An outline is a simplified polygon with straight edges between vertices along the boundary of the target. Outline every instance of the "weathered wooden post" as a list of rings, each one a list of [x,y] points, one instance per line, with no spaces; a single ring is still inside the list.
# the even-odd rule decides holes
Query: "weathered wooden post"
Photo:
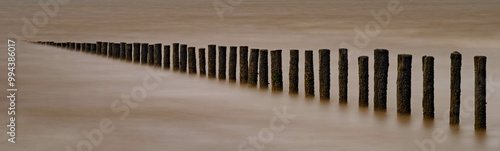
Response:
[[[96,43],[96,54],[98,55],[102,55],[102,48],[101,50],[102,46],[102,42],[98,41]]]
[[[163,65],[164,69],[170,69],[170,45],[165,45],[164,47],[163,54],[164,60]]]
[[[202,77],[206,76],[206,65],[205,52],[205,48],[199,48],[199,64],[200,76],[204,76]]]
[[[162,49],[162,45],[161,43],[157,43],[155,44],[154,45],[154,65],[157,67],[161,68],[162,66],[162,57],[161,53]]]
[[[299,50],[290,50],[290,55],[289,78],[289,94],[298,94],[299,90],[298,86],[299,82]]]
[[[96,54],[96,45],[97,44],[93,43],[91,45],[91,52],[92,54]]]
[[[180,72],[187,72],[187,45],[183,44],[181,44],[180,47]]]
[[[248,78],[248,46],[240,46],[240,65],[240,84],[247,84]]]
[[[359,78],[359,106],[362,107],[368,107],[369,101],[369,57],[367,56],[362,56],[358,57],[358,66]]]
[[[228,70],[229,77],[229,81],[234,82],[236,81],[236,75],[237,53],[237,48],[236,46],[232,46],[230,47],[229,62],[229,72]]]
[[[348,103],[348,49],[342,48],[340,49],[339,50],[339,54],[338,69],[339,73],[338,77],[339,81],[339,103],[343,103],[344,104]]]
[[[283,80],[282,61],[282,50],[273,50],[275,51],[271,51],[271,72],[272,78],[271,76],[272,82],[272,90],[275,91],[279,91],[277,92],[283,91]]]
[[[81,43],[76,43],[75,47],[76,51],[81,51]]]
[[[173,43],[172,46],[173,46],[172,55],[173,66],[173,70],[175,71],[179,70],[179,43]]]
[[[88,43],[85,43],[85,51],[86,53],[90,53],[91,52],[90,49],[91,51],[91,46],[90,45],[92,44]]]
[[[128,61],[132,61],[132,44],[127,44],[125,45],[126,49],[125,59],[128,63]]]
[[[140,47],[141,47],[140,43],[133,43],[133,54],[132,58],[133,57],[132,59],[134,63],[140,63]]]
[[[196,65],[196,54],[195,49],[196,51],[195,47],[189,47],[188,49],[189,61],[188,59],[189,69],[189,74],[197,74]]]
[[[209,45],[208,48],[208,77],[211,78],[216,78],[216,45]]]
[[[412,59],[412,55],[406,54],[399,54],[398,57],[398,65],[397,86],[397,111],[399,115],[410,115],[411,113],[411,79]]]
[[[148,52],[147,50],[148,54],[148,65],[150,66],[154,66],[154,44],[150,44],[149,46],[148,44]]]
[[[451,94],[450,101],[450,124],[454,125],[460,123],[460,103],[461,87],[460,89],[461,81],[461,73],[462,59],[462,55],[458,52],[456,51],[452,53],[450,57],[451,61],[451,70],[450,87],[451,91],[450,96]]]
[[[101,53],[102,55],[107,57],[108,55],[108,48],[107,50],[108,46],[108,42],[103,42],[101,46]]]
[[[424,119],[434,119],[434,57],[430,56],[423,56],[422,61],[423,59],[423,67],[422,65],[423,73],[423,100],[422,98],[423,115]]]
[[[269,82],[268,81],[268,50],[266,49],[262,49],[260,50],[259,71],[258,75],[259,77],[259,85],[261,89],[267,89],[268,87]]]
[[[109,42],[108,47],[108,58],[114,58],[114,53],[115,55],[113,47],[114,45],[114,43],[113,42]]]
[[[258,77],[258,65],[259,53],[259,49],[251,49],[250,56],[249,65],[248,78],[248,82],[249,86],[254,87],[258,86],[257,85]]]
[[[386,108],[387,100],[387,82],[389,63],[389,54],[388,50],[384,49],[376,49],[374,52],[374,109],[380,111],[385,111],[387,107]]]
[[[306,50],[305,53],[305,74],[304,78],[305,88],[305,96],[308,97],[312,97],[315,95],[314,92],[314,80],[313,55],[313,51],[311,50]]]
[[[225,80],[226,78],[226,59],[227,61],[226,51],[227,51],[225,46],[220,46],[218,47],[219,49],[219,56],[218,60],[219,64],[218,69],[218,76],[219,80]]]
[[[126,60],[126,43],[125,42],[121,42],[120,45],[120,54],[119,58],[122,60]]]
[[[319,51],[319,83],[320,99],[325,99],[323,100],[330,99],[330,80],[331,82],[330,73],[330,50],[328,49],[322,49],[320,50]],[[341,83],[340,80],[339,83]]]
[[[475,56],[474,58],[475,74],[475,130],[486,130],[487,126],[486,125],[486,93],[486,63],[487,59],[486,56]]]
[[[75,42],[71,42],[70,45],[70,50],[75,50],[76,49],[75,46]]]
[[[141,58],[140,56],[141,60],[141,64],[143,65],[147,64],[148,52],[148,48],[149,44],[147,43],[142,43],[141,46]]]
[[[114,43],[113,45],[114,59],[119,59],[119,54],[121,47],[120,49],[121,45],[118,43]]]

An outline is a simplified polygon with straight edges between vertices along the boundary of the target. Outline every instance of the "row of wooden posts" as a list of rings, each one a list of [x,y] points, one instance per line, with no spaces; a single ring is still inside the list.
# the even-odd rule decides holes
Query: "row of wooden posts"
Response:
[[[216,78],[216,45],[208,45],[208,72],[206,69],[205,48],[198,48],[199,64],[199,72],[196,67],[197,62],[195,48],[182,44],[176,43],[172,44],[172,62],[170,58],[170,45],[164,45],[162,51],[162,44],[134,43],[122,43],[105,42],[87,43],[39,41],[37,43],[90,53],[152,66],[168,68],[172,65],[173,70],[193,74],[208,75],[209,78]],[[239,46],[240,70],[240,84],[247,84],[253,87],[268,88],[269,83],[268,70],[268,49],[250,49],[250,56],[248,56],[249,46]],[[397,69],[397,114],[402,115],[411,115],[411,81],[412,55],[399,53]],[[389,60],[389,51],[385,49],[375,49],[374,54],[374,109],[378,111],[385,111],[387,107],[387,91]],[[486,130],[486,56],[474,56],[475,74],[475,130]],[[450,57],[451,61],[451,78],[450,125],[459,124],[461,86],[461,77],[462,55],[458,52],[453,52]],[[422,103],[424,119],[434,119],[434,56],[422,56],[423,84],[423,98]],[[330,49],[320,49],[319,54],[319,93],[322,100],[330,100]],[[218,46],[219,56],[218,79],[225,80],[227,74],[230,81],[236,82],[237,54],[238,47],[232,45],[229,49],[229,71],[226,75],[227,46]],[[367,108],[369,99],[369,56],[359,56],[358,60],[359,78],[359,106]],[[339,81],[339,103],[347,103],[348,64],[348,49],[339,49],[338,75]],[[282,50],[270,50],[271,60],[271,86],[273,91],[283,91]],[[315,94],[314,81],[313,50],[305,50],[305,71],[304,80],[305,96],[313,98]],[[298,84],[299,80],[299,50],[290,50],[289,87],[289,94],[298,94],[299,90]],[[162,62],[162,53],[164,58]]]

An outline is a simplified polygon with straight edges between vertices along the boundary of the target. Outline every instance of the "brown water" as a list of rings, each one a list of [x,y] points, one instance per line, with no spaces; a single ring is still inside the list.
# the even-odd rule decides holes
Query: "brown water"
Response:
[[[18,44],[17,81],[19,89],[17,107],[17,144],[8,143],[6,133],[0,133],[0,150],[64,150],[68,146],[74,149],[81,140],[88,140],[81,131],[98,128],[100,119],[107,118],[113,121],[115,131],[104,135],[101,143],[92,149],[99,150],[238,150],[238,145],[252,137],[257,137],[262,129],[270,128],[270,122],[275,116],[273,109],[283,110],[286,105],[288,113],[297,116],[280,132],[275,132],[269,142],[259,144],[269,150],[419,150],[419,142],[424,142],[438,150],[500,150],[500,104],[498,91],[500,87],[500,69],[497,65],[500,31],[500,2],[493,0],[466,1],[462,0],[414,1],[401,1],[402,13],[392,15],[390,25],[383,27],[367,46],[354,46],[355,27],[362,29],[371,21],[375,21],[370,11],[386,10],[389,0],[356,0],[352,1],[328,0],[299,1],[295,0],[246,0],[233,7],[233,11],[224,13],[224,20],[220,20],[210,0],[200,1],[190,0],[106,1],[73,1],[61,6],[57,16],[49,18],[48,23],[41,27],[31,40],[42,40],[92,42],[96,41],[170,43],[178,42],[199,48],[212,44],[232,46],[247,45],[252,48],[283,49],[284,87],[288,87],[288,49],[300,49],[300,95],[289,97],[287,89],[282,95],[240,85],[167,71],[157,71],[168,75],[159,86],[147,93],[146,100],[138,103],[136,108],[130,108],[130,115],[122,120],[109,106],[123,94],[129,94],[135,87],[143,85],[143,78],[149,75],[146,67],[86,54],[71,52],[51,47],[28,44]],[[373,56],[374,48],[386,48],[390,50],[390,65],[387,112],[383,114],[374,112],[371,99],[369,109],[358,109],[356,58],[361,55]],[[332,97],[330,103],[322,103],[317,99],[305,99],[303,95],[303,50],[309,49],[316,50],[326,48],[332,49]],[[473,55],[488,55],[488,81],[487,114],[488,130],[484,133],[474,133],[473,86]],[[396,115],[396,55],[403,53],[414,54],[412,84],[412,118],[401,118]],[[449,91],[449,54],[456,49],[463,54],[462,85],[462,106],[460,127],[452,128],[448,125]],[[43,10],[36,1],[0,1],[1,34],[6,35],[11,31],[21,36],[22,16],[30,18],[38,11]],[[421,108],[422,78],[420,57],[424,55],[431,55],[436,57],[435,101],[436,119],[432,122],[423,122]],[[349,69],[349,105],[338,105],[337,50],[342,42],[352,44]],[[1,123],[7,125],[7,101],[2,101]],[[370,68],[370,98],[373,98],[373,72]],[[440,141],[431,141],[435,132],[446,136]],[[6,89],[6,80],[1,80],[0,84]],[[3,79],[7,79],[6,70],[2,70]],[[315,71],[319,66],[315,60]],[[0,53],[3,59],[7,53]]]

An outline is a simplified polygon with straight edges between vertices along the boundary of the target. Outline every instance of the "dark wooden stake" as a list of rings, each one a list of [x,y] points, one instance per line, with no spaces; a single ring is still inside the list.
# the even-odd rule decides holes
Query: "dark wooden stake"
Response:
[[[172,47],[173,47],[172,53],[173,69],[175,71],[179,70],[179,43],[173,43]]]
[[[141,57],[140,55],[141,60],[141,64],[143,65],[147,64],[148,50],[148,48],[149,44],[147,43],[142,43],[141,46],[141,51],[140,49],[141,53]]]
[[[367,56],[362,56],[358,57],[358,63],[359,69],[358,67],[359,77],[359,106],[362,107],[368,107],[369,101],[369,57]]]
[[[211,78],[216,78],[216,45],[209,45],[208,48],[208,77]]]
[[[450,103],[450,124],[454,125],[460,123],[460,103],[461,87],[460,89],[461,81],[461,73],[462,59],[462,55],[458,52],[456,51],[452,53],[450,57],[451,61],[451,69],[450,88],[451,92]]]
[[[328,49],[322,49],[320,50],[319,51],[319,78],[320,84],[319,82],[320,99],[326,100],[330,99],[330,83],[331,79],[330,74],[330,50]]]
[[[236,46],[232,46],[230,47],[229,62],[229,72],[228,70],[229,77],[229,81],[234,82],[236,81],[236,74],[237,58],[237,48]]]
[[[289,94],[298,94],[299,90],[299,50],[290,50],[290,55],[289,78]]]
[[[200,76],[205,77],[206,75],[206,63],[205,48],[199,48],[199,66]]]
[[[398,65],[397,86],[397,111],[399,115],[410,115],[411,113],[411,79],[412,59],[412,55],[406,54],[399,54],[398,57]]]
[[[348,103],[348,49],[342,48],[343,49],[339,49],[339,55],[338,68],[339,76],[338,74],[339,86],[339,103],[345,104]]]
[[[248,78],[248,46],[240,46],[240,52],[239,50],[240,56],[239,60],[240,62],[240,84],[247,84]]]
[[[486,98],[486,63],[487,59],[486,56],[475,56],[474,58],[475,74],[475,130],[486,130],[487,126],[486,125],[486,103],[487,105]]]
[[[315,95],[314,92],[314,70],[313,65],[314,67],[313,60],[313,51],[311,50],[306,50],[305,53],[305,74],[304,78],[305,88],[305,96],[308,97],[312,97]]]
[[[374,109],[380,111],[384,111],[388,108],[386,107],[387,101],[387,80],[388,76],[389,60],[389,54],[388,50],[384,49],[376,49],[374,52],[374,105]]]
[[[283,91],[283,80],[282,61],[282,50],[273,50],[275,51],[271,51],[271,72],[272,78],[271,76],[272,82],[272,90],[280,92]]]
[[[423,115],[424,119],[434,119],[434,57],[430,56],[423,56],[423,100],[422,98]]]
[[[268,87],[269,82],[268,81],[268,50],[266,49],[261,49],[260,51],[259,58],[260,56],[259,65],[259,74],[258,72],[259,78],[259,85],[261,89],[267,89]]]
[[[196,54],[195,49],[196,51],[195,47],[189,47],[188,49],[189,61],[188,59],[189,69],[189,74],[197,74],[196,65]]]
[[[248,78],[248,82],[249,86],[254,87],[258,86],[257,85],[258,77],[258,69],[259,49],[251,49],[250,56],[249,65]]]

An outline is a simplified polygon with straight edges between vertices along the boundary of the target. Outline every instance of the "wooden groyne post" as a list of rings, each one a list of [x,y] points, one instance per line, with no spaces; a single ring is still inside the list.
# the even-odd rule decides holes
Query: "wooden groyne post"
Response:
[[[240,59],[239,57],[240,65],[240,84],[247,84],[248,82],[248,46],[240,46],[240,52],[239,50]]]
[[[189,61],[188,59],[189,69],[189,74],[197,74],[196,63],[196,51],[195,53],[196,48],[194,47],[189,47],[188,49]]]
[[[148,64],[149,66],[153,66],[155,65],[154,62],[154,44],[150,44],[149,46],[148,44],[148,52],[147,50],[148,54]]]
[[[399,115],[410,115],[411,113],[411,79],[412,59],[412,55],[406,54],[399,54],[398,57],[398,63],[397,84],[397,111]]]
[[[199,66],[200,76],[206,76],[206,55],[205,48],[199,48]]]
[[[174,71],[178,71],[179,69],[179,43],[173,43],[172,46],[173,47],[172,50],[172,55],[173,69]]]
[[[211,78],[216,78],[216,45],[209,45],[208,48],[208,77]]]
[[[340,48],[342,49],[339,49],[339,55],[338,68],[339,76],[338,74],[339,84],[339,103],[343,103],[344,104],[348,103],[348,49],[344,48]]]
[[[330,99],[330,80],[331,82],[330,73],[330,50],[328,49],[322,49],[320,50],[319,51],[319,85],[320,99],[326,100]]]
[[[162,45],[161,43],[158,43],[154,44],[154,66],[161,68],[162,64],[162,54],[161,56],[162,52],[161,53],[162,49]]]
[[[96,45],[97,44],[93,43],[89,46],[91,47],[91,52],[92,54],[96,54]]]
[[[258,75],[259,77],[259,85],[261,89],[267,89],[268,87],[269,82],[268,81],[268,50],[266,49],[261,49],[260,51],[259,58],[260,56],[259,65],[259,71]]]
[[[125,56],[125,60],[128,61],[133,61],[132,58],[132,44],[126,44],[125,47],[126,52]]]
[[[461,87],[460,89],[461,81],[461,72],[462,60],[462,56],[459,52],[455,51],[450,55],[451,63],[451,67],[450,88],[450,118],[450,124],[454,125],[460,123],[460,103]]]
[[[103,42],[101,46],[101,54],[106,57],[108,56],[108,42]]]
[[[133,43],[133,52],[132,61],[135,63],[140,63],[140,50],[141,44],[139,43]]]
[[[114,43],[113,45],[113,49],[114,57],[115,59],[119,59],[120,58],[119,54],[121,47],[120,49],[121,45],[118,43]]]
[[[388,76],[389,60],[389,54],[388,50],[384,49],[376,49],[374,52],[374,109],[380,111],[385,111],[387,107],[386,108],[387,100],[387,80]]]
[[[369,57],[367,56],[362,56],[358,57],[358,61],[359,85],[359,106],[362,107],[368,107],[369,103]]]
[[[142,43],[141,46],[141,57],[140,55],[141,60],[141,64],[143,65],[147,64],[148,48],[149,44],[147,43]]]
[[[282,61],[282,50],[273,50],[275,51],[271,51],[271,75],[272,91],[276,91],[279,92],[283,91],[283,80]]]
[[[122,60],[126,60],[126,43],[125,42],[121,42],[120,45],[120,57],[118,57]]]
[[[170,63],[171,65],[170,56],[170,45],[165,45],[163,51],[163,68],[166,69],[170,69]]]
[[[98,41],[96,43],[96,54],[98,55],[102,55],[102,42]]]
[[[254,87],[258,86],[257,85],[258,77],[258,69],[259,49],[251,49],[249,61],[248,82],[249,86]]]
[[[218,69],[218,76],[219,80],[225,80],[226,78],[226,62],[227,58],[226,55],[226,51],[227,51],[225,46],[220,46],[218,47],[219,51],[219,55],[218,60],[219,64]]]
[[[305,67],[304,71],[305,73],[304,77],[305,95],[307,97],[312,97],[315,95],[314,92],[314,76],[313,51],[311,50],[306,50],[305,53]]]
[[[486,56],[476,56],[474,57],[475,81],[475,130],[486,130],[487,126],[486,125],[486,72],[486,63],[487,59]]]
[[[236,74],[237,58],[237,48],[236,46],[232,46],[230,47],[229,60],[229,69],[228,73],[229,81],[234,82],[236,81]]]
[[[423,56],[422,61],[423,59],[423,100],[422,98],[423,115],[424,119],[434,119],[434,57],[430,56]]]
[[[179,66],[180,68],[180,72],[187,72],[187,45],[183,44],[181,44],[180,47],[180,62]]]
[[[290,50],[290,59],[289,64],[290,62],[289,71],[289,94],[298,94],[299,90],[299,50]]]

